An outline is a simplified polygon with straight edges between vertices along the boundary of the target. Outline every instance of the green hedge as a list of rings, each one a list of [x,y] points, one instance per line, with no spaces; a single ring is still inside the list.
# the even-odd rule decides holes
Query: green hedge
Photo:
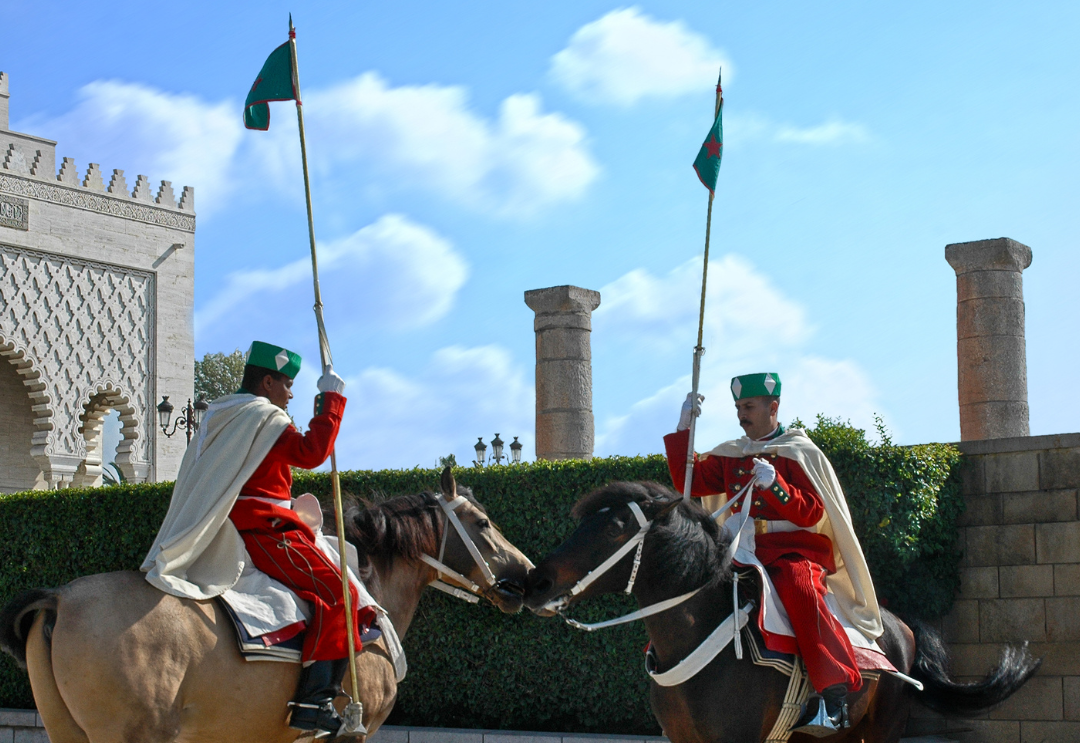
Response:
[[[659,732],[650,712],[641,651],[647,640],[641,624],[587,634],[525,612],[510,617],[485,604],[471,606],[434,591],[427,591],[405,642],[411,668],[390,721],[394,724],[644,734]],[[821,418],[812,433],[839,472],[882,598],[895,610],[932,619],[948,610],[957,585],[957,556],[951,549],[960,502],[955,470],[960,457],[954,448],[941,445],[906,447],[868,444],[862,431]],[[170,485],[163,484],[17,494],[0,498],[0,533],[11,535],[0,544],[0,603],[27,587],[61,584],[83,574],[138,567],[165,512]],[[668,480],[665,459],[654,456],[533,464],[480,470],[461,468],[454,472],[460,484],[470,485],[511,541],[536,560],[573,531],[569,508],[580,495],[612,480]],[[437,470],[343,472],[344,492],[366,498],[436,488]],[[32,702],[25,676],[6,655],[0,663],[0,707],[31,707]],[[621,595],[576,608],[574,615],[587,621],[607,618],[630,607]],[[326,474],[298,474],[294,492],[312,491],[325,500],[329,488]],[[911,575],[925,576],[926,583],[912,584]]]

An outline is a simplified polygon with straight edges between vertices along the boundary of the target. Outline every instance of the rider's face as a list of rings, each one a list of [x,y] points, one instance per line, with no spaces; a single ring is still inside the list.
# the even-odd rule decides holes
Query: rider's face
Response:
[[[280,408],[286,411],[289,401],[293,396],[291,389],[294,380],[284,376],[277,378],[273,375],[268,374],[262,378],[262,384],[256,393],[267,398],[274,404]]]
[[[736,401],[735,405],[739,422],[747,436],[752,439],[760,439],[771,433],[777,427],[777,420],[778,402],[764,397],[753,397]]]

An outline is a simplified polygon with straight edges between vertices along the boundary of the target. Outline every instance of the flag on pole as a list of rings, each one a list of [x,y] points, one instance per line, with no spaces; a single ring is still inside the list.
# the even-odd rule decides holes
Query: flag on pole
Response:
[[[268,102],[275,101],[299,100],[291,46],[294,32],[290,31],[290,40],[274,50],[264,64],[249,92],[245,102],[244,123],[246,128],[264,131],[269,129],[270,117]]]
[[[721,164],[723,141],[722,117],[723,99],[720,93],[719,105],[714,123],[693,164],[695,170],[701,182],[713,194]]]

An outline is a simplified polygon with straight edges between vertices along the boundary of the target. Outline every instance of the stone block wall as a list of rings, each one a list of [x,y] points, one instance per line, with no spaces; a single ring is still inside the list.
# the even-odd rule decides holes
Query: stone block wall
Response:
[[[965,455],[963,490],[966,506],[959,532],[959,547],[963,551],[961,591],[950,615],[940,625],[952,655],[951,673],[959,680],[971,681],[983,676],[996,662],[1004,644],[1028,643],[1033,654],[1043,660],[1038,674],[1001,707],[975,720],[944,720],[924,710],[917,710],[908,733],[944,733],[957,740],[1002,743],[1041,743],[1045,741],[1080,741],[1080,513],[1077,499],[1080,486],[1080,433],[964,442],[959,445]]]

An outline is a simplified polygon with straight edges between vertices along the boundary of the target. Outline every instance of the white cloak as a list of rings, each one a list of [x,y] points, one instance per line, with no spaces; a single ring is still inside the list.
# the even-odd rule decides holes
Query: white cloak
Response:
[[[254,473],[291,420],[285,412],[265,398],[247,394],[233,394],[217,399],[209,407],[196,438],[187,448],[174,488],[167,515],[141,568],[149,582],[166,593],[181,597],[202,600],[218,596],[233,586],[244,570],[246,553],[242,538],[228,517],[241,489]]]
[[[808,477],[824,503],[825,513],[813,530],[830,538],[833,545],[836,573],[827,576],[827,586],[847,620],[871,641],[884,634],[880,611],[869,570],[853,527],[847,503],[832,466],[824,455],[802,429],[790,428],[777,438],[765,441],[756,441],[745,437],[719,445],[707,454],[735,458],[759,455],[763,453],[774,454],[796,461]]]

